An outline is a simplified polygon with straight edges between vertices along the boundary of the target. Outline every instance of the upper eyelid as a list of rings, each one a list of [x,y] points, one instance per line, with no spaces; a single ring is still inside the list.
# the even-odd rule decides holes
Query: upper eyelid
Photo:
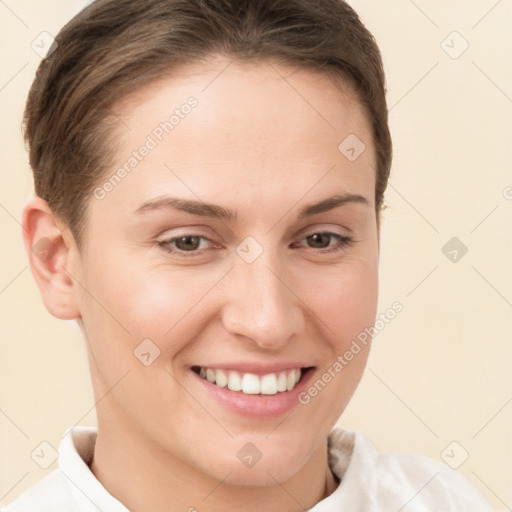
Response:
[[[345,226],[338,226],[343,229],[347,233],[339,233],[331,228],[314,227],[310,229],[306,228],[303,228],[298,231],[302,233],[300,236],[305,237],[309,236],[313,234],[322,233],[327,233],[342,236],[351,236],[352,230]],[[172,236],[165,236],[159,235],[162,237],[162,241],[168,241],[187,236],[196,236],[208,239],[208,240],[212,241],[209,235],[203,234],[195,231],[196,228],[193,226],[185,226],[181,229],[188,229],[188,231],[183,231],[183,233]],[[205,229],[202,227],[196,229],[199,231]],[[209,228],[208,231],[212,231]]]
[[[213,242],[209,236],[191,231],[180,234],[167,237],[162,237],[162,239],[157,241],[164,242],[169,242],[184,237],[190,237],[192,236],[201,238],[206,239]],[[305,238],[314,234],[328,234],[340,236],[342,237],[349,236],[348,234],[339,233],[328,229],[313,229],[304,233],[300,235],[301,239]]]

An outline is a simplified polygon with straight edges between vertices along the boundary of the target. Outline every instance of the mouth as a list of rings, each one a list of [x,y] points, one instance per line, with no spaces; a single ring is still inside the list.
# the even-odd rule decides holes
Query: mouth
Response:
[[[292,391],[311,367],[299,368],[293,368],[273,373],[269,373],[260,375],[253,373],[246,373],[233,370],[211,368],[196,366],[190,368],[203,379],[220,388],[225,388],[231,391],[249,395],[275,395],[287,392]]]

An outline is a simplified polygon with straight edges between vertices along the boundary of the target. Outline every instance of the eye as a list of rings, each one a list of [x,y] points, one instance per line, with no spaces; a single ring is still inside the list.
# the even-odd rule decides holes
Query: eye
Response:
[[[209,249],[208,244],[215,245],[208,238],[201,235],[193,234],[184,234],[184,235],[160,241],[156,244],[169,253],[187,257],[199,256]],[[307,241],[308,248],[320,253],[330,253],[340,251],[355,241],[350,237],[330,232],[319,232],[308,235],[299,242]],[[304,247],[304,244],[300,243],[294,246]],[[333,239],[336,243],[332,244]]]
[[[156,243],[168,252],[186,256],[192,256],[204,251],[207,248],[200,242],[204,241],[211,242],[208,238],[200,235],[190,234],[185,234],[185,235],[165,240],[159,241]]]
[[[352,243],[353,239],[350,237],[330,232],[319,232],[317,233],[313,233],[307,236],[303,239],[309,243],[309,247],[313,249],[328,249],[326,250],[320,250],[316,252],[327,253],[340,251]],[[330,243],[334,239],[338,241],[333,245]]]

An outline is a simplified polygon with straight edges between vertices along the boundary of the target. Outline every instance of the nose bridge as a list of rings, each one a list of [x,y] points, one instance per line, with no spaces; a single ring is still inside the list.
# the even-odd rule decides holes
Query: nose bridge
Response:
[[[292,335],[301,331],[304,323],[299,301],[285,284],[287,275],[278,262],[278,258],[273,256],[269,251],[265,251],[250,263],[241,257],[235,262],[235,269],[230,273],[231,281],[229,299],[224,311],[223,320],[225,328],[233,334],[242,335],[251,339],[263,348],[278,348],[285,344]]]

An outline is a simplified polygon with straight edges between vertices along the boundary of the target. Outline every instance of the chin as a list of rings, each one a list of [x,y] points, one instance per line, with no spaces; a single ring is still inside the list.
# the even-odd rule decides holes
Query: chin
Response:
[[[271,441],[263,437],[249,436],[238,437],[232,440],[221,453],[224,455],[220,456],[218,451],[202,455],[211,457],[211,464],[207,471],[213,479],[235,486],[260,487],[276,486],[276,482],[282,483],[290,480],[301,470],[311,457],[313,449],[307,449],[305,439],[289,439],[284,443],[282,436],[277,436]]]
[[[276,482],[283,483],[291,479],[298,472],[300,468],[287,466],[287,468],[276,468],[276,465],[269,461],[265,466],[261,460],[256,465],[251,468],[244,467],[239,464],[231,464],[227,472],[222,475],[217,471],[216,479],[223,481],[223,483],[234,486],[247,487],[268,487],[275,486]],[[230,470],[231,472],[227,478],[226,475]]]

